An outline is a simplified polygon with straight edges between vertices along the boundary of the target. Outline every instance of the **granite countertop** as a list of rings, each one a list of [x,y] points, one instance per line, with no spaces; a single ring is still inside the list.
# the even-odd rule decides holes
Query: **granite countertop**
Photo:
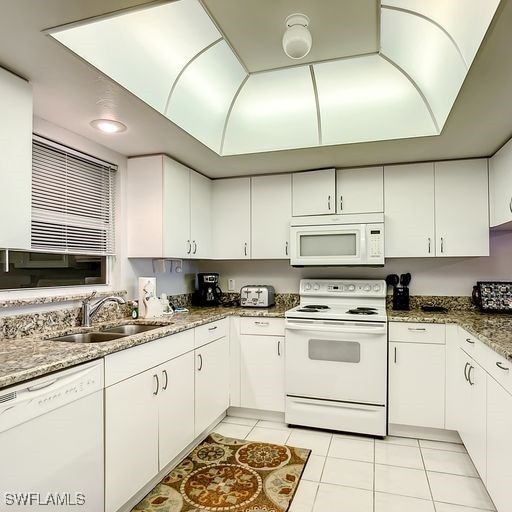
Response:
[[[95,324],[90,328],[70,328],[53,332],[37,337],[0,340],[0,389],[85,362],[101,358],[109,354],[151,341],[166,336],[234,315],[256,317],[272,317],[283,318],[286,307],[274,307],[261,309],[217,307],[215,308],[189,308],[189,313],[181,313],[157,318],[132,320],[128,318],[121,321],[107,322]],[[164,325],[156,329],[110,341],[91,344],[49,341],[48,338],[67,334],[100,330],[116,325],[122,325],[129,323]]]
[[[495,351],[510,361],[512,361],[512,315],[508,314],[498,314],[484,313],[474,310],[449,310],[445,313],[428,313],[418,309],[407,311],[400,311],[388,310],[388,321],[393,322],[412,322],[435,323],[453,323],[458,325],[466,330]]]

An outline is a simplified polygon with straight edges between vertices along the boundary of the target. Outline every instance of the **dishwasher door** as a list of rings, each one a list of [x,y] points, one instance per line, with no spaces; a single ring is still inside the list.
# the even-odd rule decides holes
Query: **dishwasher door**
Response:
[[[103,388],[103,366],[100,361],[76,367],[10,388],[0,390],[0,510],[35,510],[39,507],[47,511],[79,510],[83,512],[102,512],[104,508]]]

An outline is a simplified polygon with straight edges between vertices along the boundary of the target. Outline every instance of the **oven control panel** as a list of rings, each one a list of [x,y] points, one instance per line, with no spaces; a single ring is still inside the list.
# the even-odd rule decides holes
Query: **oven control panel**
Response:
[[[354,296],[385,297],[387,289],[386,284],[384,280],[333,280],[321,279],[317,280],[311,279],[304,279],[300,281],[300,295],[330,295],[342,297]]]

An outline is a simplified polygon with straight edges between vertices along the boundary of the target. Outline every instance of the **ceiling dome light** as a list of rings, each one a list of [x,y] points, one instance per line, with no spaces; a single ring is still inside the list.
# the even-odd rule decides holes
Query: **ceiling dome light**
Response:
[[[118,121],[107,119],[96,119],[91,121],[90,125],[94,128],[102,132],[111,134],[113,133],[117,133],[126,131],[127,127],[122,123]]]
[[[312,43],[312,36],[308,29],[309,19],[306,15],[297,13],[291,15],[286,18],[285,24],[287,28],[283,36],[282,44],[285,54],[292,59],[296,60],[301,59],[308,55],[311,49]]]

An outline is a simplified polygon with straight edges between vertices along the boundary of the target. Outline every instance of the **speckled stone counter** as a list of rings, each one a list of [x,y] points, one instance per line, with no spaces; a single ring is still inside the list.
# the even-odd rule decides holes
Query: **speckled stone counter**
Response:
[[[135,321],[128,319],[99,323],[90,328],[71,327],[49,333],[45,333],[44,337],[29,337],[0,340],[0,389],[5,387],[88,361],[104,357],[106,355],[189,329],[230,316],[237,315],[242,316],[283,317],[287,307],[274,307],[266,309],[232,308],[217,307],[219,308],[190,308],[189,313],[182,313],[151,319],[140,319]],[[128,336],[115,340],[92,344],[50,341],[46,338],[72,333],[85,332],[133,322],[143,324],[163,325],[156,329],[135,335]]]
[[[414,309],[409,311],[398,311],[388,310],[388,321],[393,322],[415,322],[438,323],[453,323],[458,325],[466,330],[495,351],[512,362],[512,315],[481,313],[475,310],[450,310],[446,313],[426,313],[419,309]]]

